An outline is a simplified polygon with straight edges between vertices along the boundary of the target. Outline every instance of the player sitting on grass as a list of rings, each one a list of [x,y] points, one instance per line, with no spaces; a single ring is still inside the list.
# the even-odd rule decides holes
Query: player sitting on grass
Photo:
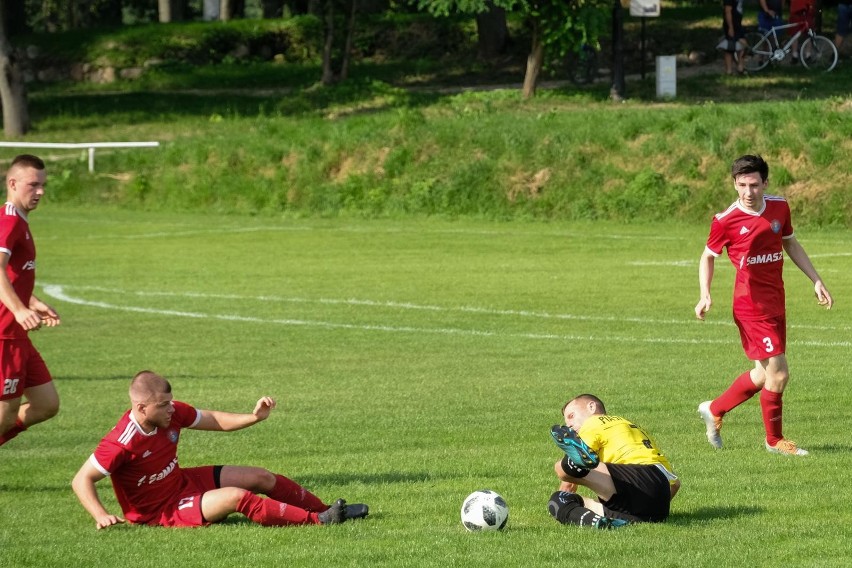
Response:
[[[82,504],[95,520],[98,529],[124,522],[122,518],[110,514],[103,506],[97,494],[95,483],[110,475],[116,496],[127,521],[137,524],[183,527],[203,526],[223,520],[231,513],[240,512],[254,522],[267,526],[314,524],[335,524],[368,515],[368,506],[363,504],[348,504],[341,498],[330,506],[290,479],[256,467],[226,466],[208,466],[182,469],[178,463],[177,446],[182,428],[216,431],[231,431],[244,428],[266,419],[276,402],[270,397],[261,398],[250,415],[198,409],[173,399],[169,382],[153,372],[141,371],[132,380],[130,390],[132,407],[103,439],[75,476],[72,486]],[[268,498],[261,498],[257,493],[265,494]]]
[[[548,508],[551,515],[560,523],[603,528],[614,528],[633,522],[662,522],[668,517],[671,501],[681,484],[667,459],[644,431],[624,418],[606,414],[603,402],[593,394],[581,394],[570,401],[562,408],[566,426],[554,425],[551,434],[558,447],[565,452],[565,457],[555,463],[555,472],[560,481],[560,489],[551,496]],[[597,500],[575,494],[578,485],[583,485],[597,494]]]

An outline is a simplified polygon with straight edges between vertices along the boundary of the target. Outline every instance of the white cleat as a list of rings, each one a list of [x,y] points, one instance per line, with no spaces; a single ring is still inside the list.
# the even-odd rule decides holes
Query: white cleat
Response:
[[[706,426],[706,435],[709,443],[716,449],[721,449],[723,444],[720,432],[722,424],[722,418],[714,416],[710,410],[710,405],[712,401],[705,401],[700,404],[698,408],[698,412]]]
[[[804,456],[809,455],[808,451],[797,446],[796,443],[786,439],[782,439],[777,442],[775,446],[770,446],[768,442],[765,442],[765,446],[768,452],[787,455]]]

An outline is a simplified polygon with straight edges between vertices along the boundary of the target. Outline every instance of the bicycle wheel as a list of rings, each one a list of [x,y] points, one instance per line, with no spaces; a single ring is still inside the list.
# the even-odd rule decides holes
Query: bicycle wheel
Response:
[[[838,60],[838,54],[837,49],[831,40],[823,36],[813,36],[804,41],[800,49],[800,60],[805,68],[827,72],[831,71],[835,67]]]
[[[770,63],[773,50],[769,38],[756,31],[750,31],[745,34],[745,39],[748,46],[743,52],[737,52],[737,57],[745,57],[744,62],[744,68],[750,72],[754,72],[762,70]]]

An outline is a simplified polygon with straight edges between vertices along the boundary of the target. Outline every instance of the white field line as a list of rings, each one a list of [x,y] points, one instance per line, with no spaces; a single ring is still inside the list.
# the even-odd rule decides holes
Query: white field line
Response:
[[[391,326],[337,323],[311,320],[262,318],[229,314],[213,314],[149,308],[86,300],[68,295],[62,285],[47,284],[43,286],[45,294],[59,300],[74,304],[114,310],[192,318],[299,326],[395,332],[477,336],[490,337],[514,337],[532,339],[555,339],[569,341],[586,341],[679,344],[730,344],[734,341],[724,340],[673,338],[642,338],[623,336],[570,335],[543,333],[510,333],[454,328],[422,328],[406,326]],[[123,291],[94,287],[70,287],[80,289],[121,293],[140,296],[174,296],[229,299],[252,299],[260,301],[267,301],[277,298],[264,296],[254,297],[244,297],[233,295],[214,295],[189,293],[179,294],[134,292],[129,294]],[[411,304],[382,303],[367,301],[358,301],[357,305],[374,305],[448,311],[472,311],[479,313],[522,315],[534,313],[518,311],[474,309],[466,310],[440,308],[436,306],[418,306]],[[834,347],[851,347],[852,343],[844,341],[836,342],[810,341],[792,341],[793,344]],[[597,318],[604,321],[633,321],[652,322],[653,320],[607,318]],[[352,304],[352,300],[337,300],[322,303]],[[312,302],[309,300],[295,299],[297,301]]]

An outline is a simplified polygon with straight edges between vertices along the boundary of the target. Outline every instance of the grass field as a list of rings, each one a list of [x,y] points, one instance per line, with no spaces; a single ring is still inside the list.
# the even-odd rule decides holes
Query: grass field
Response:
[[[787,278],[791,381],[785,400],[785,433],[813,452],[807,459],[791,459],[764,452],[758,404],[751,400],[725,420],[726,450],[713,452],[694,409],[747,368],[730,316],[731,268],[718,262],[714,309],[703,324],[691,315],[697,296],[697,263],[708,229],[703,225],[536,224],[491,222],[308,220],[165,214],[74,208],[48,203],[31,218],[39,250],[38,293],[62,313],[63,326],[33,336],[53,373],[64,404],[59,416],[0,448],[0,565],[12,567],[93,566],[574,566],[848,566],[852,521],[847,475],[852,463],[848,426],[852,421],[846,381],[850,373],[849,260],[852,238],[848,231],[797,233],[838,301],[830,313],[816,307],[809,281],[788,262]],[[224,524],[194,531],[122,526],[99,532],[70,490],[71,476],[125,409],[128,378],[145,367],[170,378],[177,398],[204,407],[247,413],[261,394],[275,396],[281,405],[267,422],[236,433],[186,432],[180,453],[182,466],[215,463],[260,465],[298,480],[324,498],[368,502],[373,512],[368,520],[334,527],[260,528],[235,515]],[[547,434],[566,398],[588,390],[604,398],[611,412],[632,418],[655,435],[684,481],[668,523],[601,532],[557,525],[546,512],[546,500],[556,485],[551,466],[560,455]],[[501,492],[512,508],[507,530],[499,534],[467,534],[458,520],[462,498],[479,487]],[[107,481],[99,489],[108,509],[119,512]]]

